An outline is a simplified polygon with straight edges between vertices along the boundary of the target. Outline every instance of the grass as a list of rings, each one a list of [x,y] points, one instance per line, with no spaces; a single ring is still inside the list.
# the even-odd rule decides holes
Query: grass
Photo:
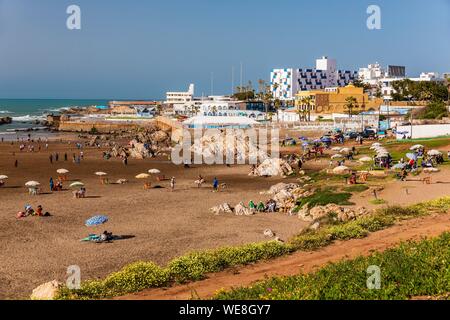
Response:
[[[313,273],[287,277],[276,277],[256,284],[250,287],[239,288],[229,292],[221,291],[216,295],[216,299],[227,300],[335,300],[408,299],[413,296],[434,295],[441,295],[450,292],[450,233],[445,233],[435,239],[404,243],[397,247],[380,253],[375,253],[368,257],[363,257],[331,264]],[[376,290],[368,289],[367,283],[370,275],[368,271],[369,266],[376,266],[380,268],[381,284],[380,289]]]
[[[204,279],[208,273],[223,271],[227,268],[255,263],[259,261],[273,259],[300,250],[314,250],[328,245],[337,240],[345,240],[366,237],[369,233],[384,229],[392,225],[398,220],[407,219],[436,212],[441,213],[450,211],[450,197],[439,199],[407,207],[393,206],[377,210],[375,214],[369,215],[344,223],[325,224],[317,230],[307,230],[294,237],[286,243],[273,241],[261,243],[248,244],[235,247],[227,247],[211,250],[193,252],[172,260],[164,268],[151,262],[139,262],[131,264],[101,280],[85,281],[81,284],[81,289],[71,290],[65,287],[59,290],[58,299],[102,299],[136,292],[149,288],[157,288],[169,286],[175,283]]]
[[[370,188],[366,185],[360,184],[359,185],[355,185],[348,187],[344,188],[343,190],[346,192],[356,192],[358,193],[363,192],[369,189]]]
[[[326,188],[324,189],[317,189],[313,195],[307,197],[301,198],[297,201],[297,210],[308,204],[308,208],[312,208],[316,206],[324,206],[328,204],[346,205],[350,205],[354,204],[348,201],[352,196],[352,194],[348,192],[336,192],[330,188]]]
[[[387,201],[383,199],[374,199],[370,201],[371,204],[376,205],[382,205],[387,203]]]

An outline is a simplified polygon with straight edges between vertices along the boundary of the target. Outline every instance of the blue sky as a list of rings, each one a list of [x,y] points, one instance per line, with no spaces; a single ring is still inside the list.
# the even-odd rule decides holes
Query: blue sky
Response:
[[[228,94],[231,90],[231,67],[235,67],[235,83],[239,82],[239,64],[243,61],[245,81],[252,80],[256,87],[257,78],[268,80],[271,67],[314,67],[315,59],[323,55],[336,58],[340,69],[357,69],[372,62],[406,65],[408,75],[416,76],[423,71],[450,72],[450,0],[345,0],[280,0],[276,1],[254,0],[126,0],[0,0],[0,98],[163,98],[166,91],[185,90],[190,82],[196,83],[196,94],[210,94],[210,76],[214,72],[214,94]],[[66,29],[66,8],[72,4],[80,5],[82,14],[82,30],[71,30]],[[367,7],[372,4],[380,5],[382,12],[382,29],[369,31],[366,26]]]

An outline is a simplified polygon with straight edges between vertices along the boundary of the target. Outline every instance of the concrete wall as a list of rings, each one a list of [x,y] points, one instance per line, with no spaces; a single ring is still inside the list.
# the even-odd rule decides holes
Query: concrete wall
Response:
[[[136,129],[143,126],[133,123],[118,123],[96,122],[89,122],[67,121],[61,121],[58,128],[60,131],[79,132],[90,132],[94,128],[100,133],[108,133],[114,131],[124,131]]]
[[[404,135],[413,139],[422,138],[430,138],[434,137],[450,135],[450,124],[434,124],[430,125],[412,125],[412,136],[411,133],[411,126],[397,126],[397,139],[402,139]]]

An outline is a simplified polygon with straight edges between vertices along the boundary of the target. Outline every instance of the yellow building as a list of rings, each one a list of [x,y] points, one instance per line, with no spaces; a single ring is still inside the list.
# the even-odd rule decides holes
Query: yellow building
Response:
[[[378,98],[370,100],[367,93],[364,93],[364,89],[351,84],[345,87],[331,88],[324,90],[302,91],[296,94],[295,105],[299,110],[308,111],[308,106],[306,101],[308,97],[310,101],[309,110],[313,113],[319,114],[322,113],[326,114],[337,113],[348,113],[348,109],[346,107],[347,102],[346,99],[353,96],[356,100],[356,107],[352,110],[355,112],[374,110],[378,110],[383,101],[384,100]]]

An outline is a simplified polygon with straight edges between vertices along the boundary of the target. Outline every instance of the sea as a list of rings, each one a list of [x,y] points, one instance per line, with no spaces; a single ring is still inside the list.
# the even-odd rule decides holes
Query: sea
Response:
[[[74,107],[85,107],[103,105],[107,105],[108,100],[58,99],[0,99],[0,117],[5,117],[7,116],[12,118],[12,123],[8,124],[0,125],[0,136],[6,138],[18,135],[23,130],[32,128],[37,129],[42,126],[33,123],[37,120],[45,120],[47,115],[52,114],[58,114],[62,111]]]

